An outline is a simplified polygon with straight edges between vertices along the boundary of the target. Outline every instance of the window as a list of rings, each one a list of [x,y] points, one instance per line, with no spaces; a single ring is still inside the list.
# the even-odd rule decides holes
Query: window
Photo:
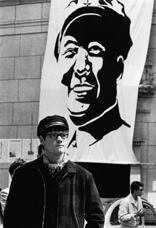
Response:
[[[156,226],[156,217],[154,216],[156,216],[153,208],[152,208],[148,205],[145,203],[143,205],[146,211],[145,218],[145,225],[147,225]]]
[[[119,205],[115,207],[111,215],[110,220],[110,224],[113,225],[119,225],[120,224],[118,220],[118,217]]]

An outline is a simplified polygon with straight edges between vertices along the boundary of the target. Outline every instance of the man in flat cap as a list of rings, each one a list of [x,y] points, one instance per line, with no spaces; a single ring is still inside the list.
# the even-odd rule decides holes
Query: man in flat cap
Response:
[[[55,57],[58,62],[62,77],[61,83],[67,87],[67,107],[70,119],[79,132],[84,132],[90,135],[91,139],[87,142],[90,147],[100,140],[106,135],[122,126],[131,127],[120,116],[120,114],[117,99],[117,81],[122,78],[124,67],[124,60],[126,60],[129,50],[132,45],[132,41],[130,35],[130,20],[125,13],[123,4],[115,0],[110,0],[88,1],[85,0],[81,1],[72,1],[69,3],[67,8],[75,5],[75,10],[67,17],[57,38],[55,46]],[[75,139],[76,134],[71,141]]]
[[[79,228],[83,228],[85,224],[89,228],[103,228],[104,222],[104,216],[100,197],[91,173],[80,166],[70,161],[66,152],[68,141],[69,126],[65,118],[57,115],[48,116],[40,121],[37,130],[37,135],[41,143],[44,147],[44,154],[35,160],[24,165],[17,170],[13,178],[4,214],[4,228]]]

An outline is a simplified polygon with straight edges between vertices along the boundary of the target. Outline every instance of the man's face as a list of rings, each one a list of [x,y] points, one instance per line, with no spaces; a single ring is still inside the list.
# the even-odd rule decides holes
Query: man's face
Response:
[[[67,106],[71,117],[81,117],[82,122],[77,122],[83,124],[83,120],[88,121],[93,118],[99,115],[105,111],[115,103],[116,99],[116,79],[119,75],[117,70],[118,64],[117,58],[114,57],[109,50],[106,44],[103,39],[104,35],[103,33],[101,38],[101,33],[100,28],[98,24],[99,20],[99,17],[96,25],[94,17],[94,22],[95,26],[91,28],[92,24],[92,20],[85,18],[86,20],[79,21],[79,23],[74,22],[74,26],[70,25],[64,34],[61,41],[59,57],[58,61],[60,70],[63,76],[62,83],[67,86],[68,99]]]
[[[144,191],[143,187],[139,186],[139,190],[135,190],[137,196],[141,197],[143,193],[143,189]]]
[[[49,158],[54,158],[58,156],[60,156],[65,153],[66,149],[67,149],[68,137],[68,131],[60,128],[61,129],[57,129],[53,128],[47,132],[45,137],[43,138],[41,135],[41,142],[43,143],[45,150],[45,152],[44,152],[47,156]]]

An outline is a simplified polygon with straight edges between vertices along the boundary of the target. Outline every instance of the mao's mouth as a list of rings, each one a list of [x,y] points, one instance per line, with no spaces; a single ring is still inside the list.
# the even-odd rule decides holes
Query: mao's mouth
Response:
[[[81,102],[84,103],[92,103],[90,102],[96,98],[97,90],[96,85],[90,83],[84,82],[86,83],[77,84],[76,83],[70,91],[69,90],[69,95],[70,99],[76,99],[76,100]]]
[[[80,93],[87,92],[93,89],[95,86],[90,84],[80,84],[75,86],[74,85],[73,91],[77,93]]]

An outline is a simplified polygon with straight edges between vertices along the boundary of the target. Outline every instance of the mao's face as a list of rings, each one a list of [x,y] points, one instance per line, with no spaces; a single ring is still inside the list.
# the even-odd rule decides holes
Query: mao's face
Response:
[[[68,100],[67,107],[69,111],[71,118],[73,115],[74,118],[79,117],[82,121],[76,123],[83,124],[83,122],[88,121],[102,113],[115,103],[116,99],[116,76],[117,60],[110,53],[106,46],[101,41],[100,33],[92,30],[87,26],[81,26],[79,23],[78,28],[72,28],[72,26],[67,30],[62,38],[61,43],[59,57],[58,61],[60,70],[63,76],[62,83],[67,86],[67,90]]]

